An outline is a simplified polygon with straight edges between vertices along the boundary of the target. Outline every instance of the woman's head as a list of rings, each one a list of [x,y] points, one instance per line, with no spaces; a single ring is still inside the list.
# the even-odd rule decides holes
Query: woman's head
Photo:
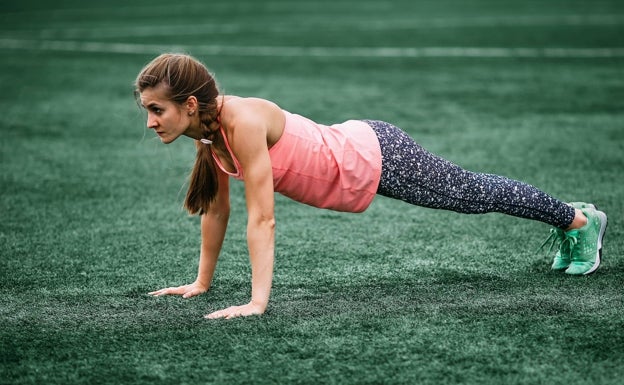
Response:
[[[194,96],[198,101],[200,113],[216,108],[216,98],[220,94],[214,77],[203,64],[189,55],[177,54],[161,54],[144,67],[137,77],[135,84],[135,95],[138,99],[143,91],[149,88],[163,87],[169,100],[180,105],[186,103],[189,97]]]
[[[135,98],[148,112],[148,128],[154,129],[165,143],[169,143],[182,134],[194,123],[194,136],[205,137],[212,136],[214,129],[213,124],[216,120],[218,115],[217,104],[218,89],[214,78],[202,63],[188,55],[176,54],[162,54],[145,66],[137,77],[135,84]]]
[[[215,140],[218,135],[218,118],[219,112],[217,99],[219,92],[215,79],[204,65],[191,56],[179,54],[162,54],[154,59],[141,70],[135,82],[135,98],[148,112],[147,125],[155,130],[165,144],[184,134],[188,134],[191,129],[198,134],[190,136]],[[197,141],[197,157],[190,179],[190,183],[184,207],[192,214],[205,212],[216,195],[218,187],[216,169],[208,146]]]

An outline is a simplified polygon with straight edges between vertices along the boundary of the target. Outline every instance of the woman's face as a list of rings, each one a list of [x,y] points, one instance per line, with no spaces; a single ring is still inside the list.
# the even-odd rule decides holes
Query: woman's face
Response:
[[[191,118],[188,113],[191,111],[187,105],[180,105],[166,98],[166,94],[164,87],[158,86],[145,89],[140,95],[141,104],[147,110],[147,127],[154,130],[163,143],[167,144],[172,142],[187,131],[191,123]]]

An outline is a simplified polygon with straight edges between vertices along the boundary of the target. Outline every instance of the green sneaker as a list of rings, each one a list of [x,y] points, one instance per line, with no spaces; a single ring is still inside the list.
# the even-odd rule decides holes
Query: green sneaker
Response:
[[[589,203],[581,202],[571,202],[568,204],[577,209],[581,209],[586,208],[596,209],[596,208],[593,204]]]
[[[550,269],[558,271],[560,270],[564,270],[568,268],[571,262],[571,255],[570,257],[571,248],[569,242],[566,241],[565,231],[557,228],[551,229],[551,233],[554,234],[559,241],[559,249],[555,255]]]
[[[544,246],[550,242],[550,245],[548,250],[549,254],[556,245],[558,250],[554,258],[551,268],[553,270],[564,270],[568,268],[571,262],[570,251],[570,245],[566,242],[565,231],[561,229],[557,228],[550,228],[550,235],[542,244],[538,250],[541,250]]]
[[[572,275],[587,275],[593,273],[600,265],[602,253],[602,243],[606,229],[607,223],[607,217],[604,212],[588,207],[582,209],[588,221],[586,225],[579,229],[571,230],[565,233],[567,243],[571,245],[570,251],[571,261],[570,265],[564,273]]]
[[[572,239],[567,239],[566,236],[565,231],[559,228],[551,228],[551,234],[541,246],[541,250],[548,242],[552,242],[549,248],[549,253],[557,244],[558,250],[554,257],[551,269],[554,270],[559,271],[567,269],[571,263],[571,245]],[[595,205],[583,202],[572,202],[568,204],[577,209],[590,208],[595,209]]]

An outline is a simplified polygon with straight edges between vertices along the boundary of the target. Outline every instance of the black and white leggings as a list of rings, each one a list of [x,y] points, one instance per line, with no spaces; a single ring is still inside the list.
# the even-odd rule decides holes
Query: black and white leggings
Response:
[[[364,120],[375,132],[380,142],[382,157],[382,168],[378,194],[424,207],[450,210],[462,213],[478,214],[492,212],[498,212],[518,217],[536,220],[564,229],[572,223],[575,213],[575,209],[528,184],[496,175],[471,172],[427,151],[398,127],[382,121]]]

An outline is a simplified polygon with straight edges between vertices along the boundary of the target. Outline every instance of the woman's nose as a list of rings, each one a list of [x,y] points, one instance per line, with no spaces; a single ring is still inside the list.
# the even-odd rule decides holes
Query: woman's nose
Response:
[[[147,118],[147,128],[152,129],[153,129],[158,126],[156,118],[153,115],[149,114]]]

